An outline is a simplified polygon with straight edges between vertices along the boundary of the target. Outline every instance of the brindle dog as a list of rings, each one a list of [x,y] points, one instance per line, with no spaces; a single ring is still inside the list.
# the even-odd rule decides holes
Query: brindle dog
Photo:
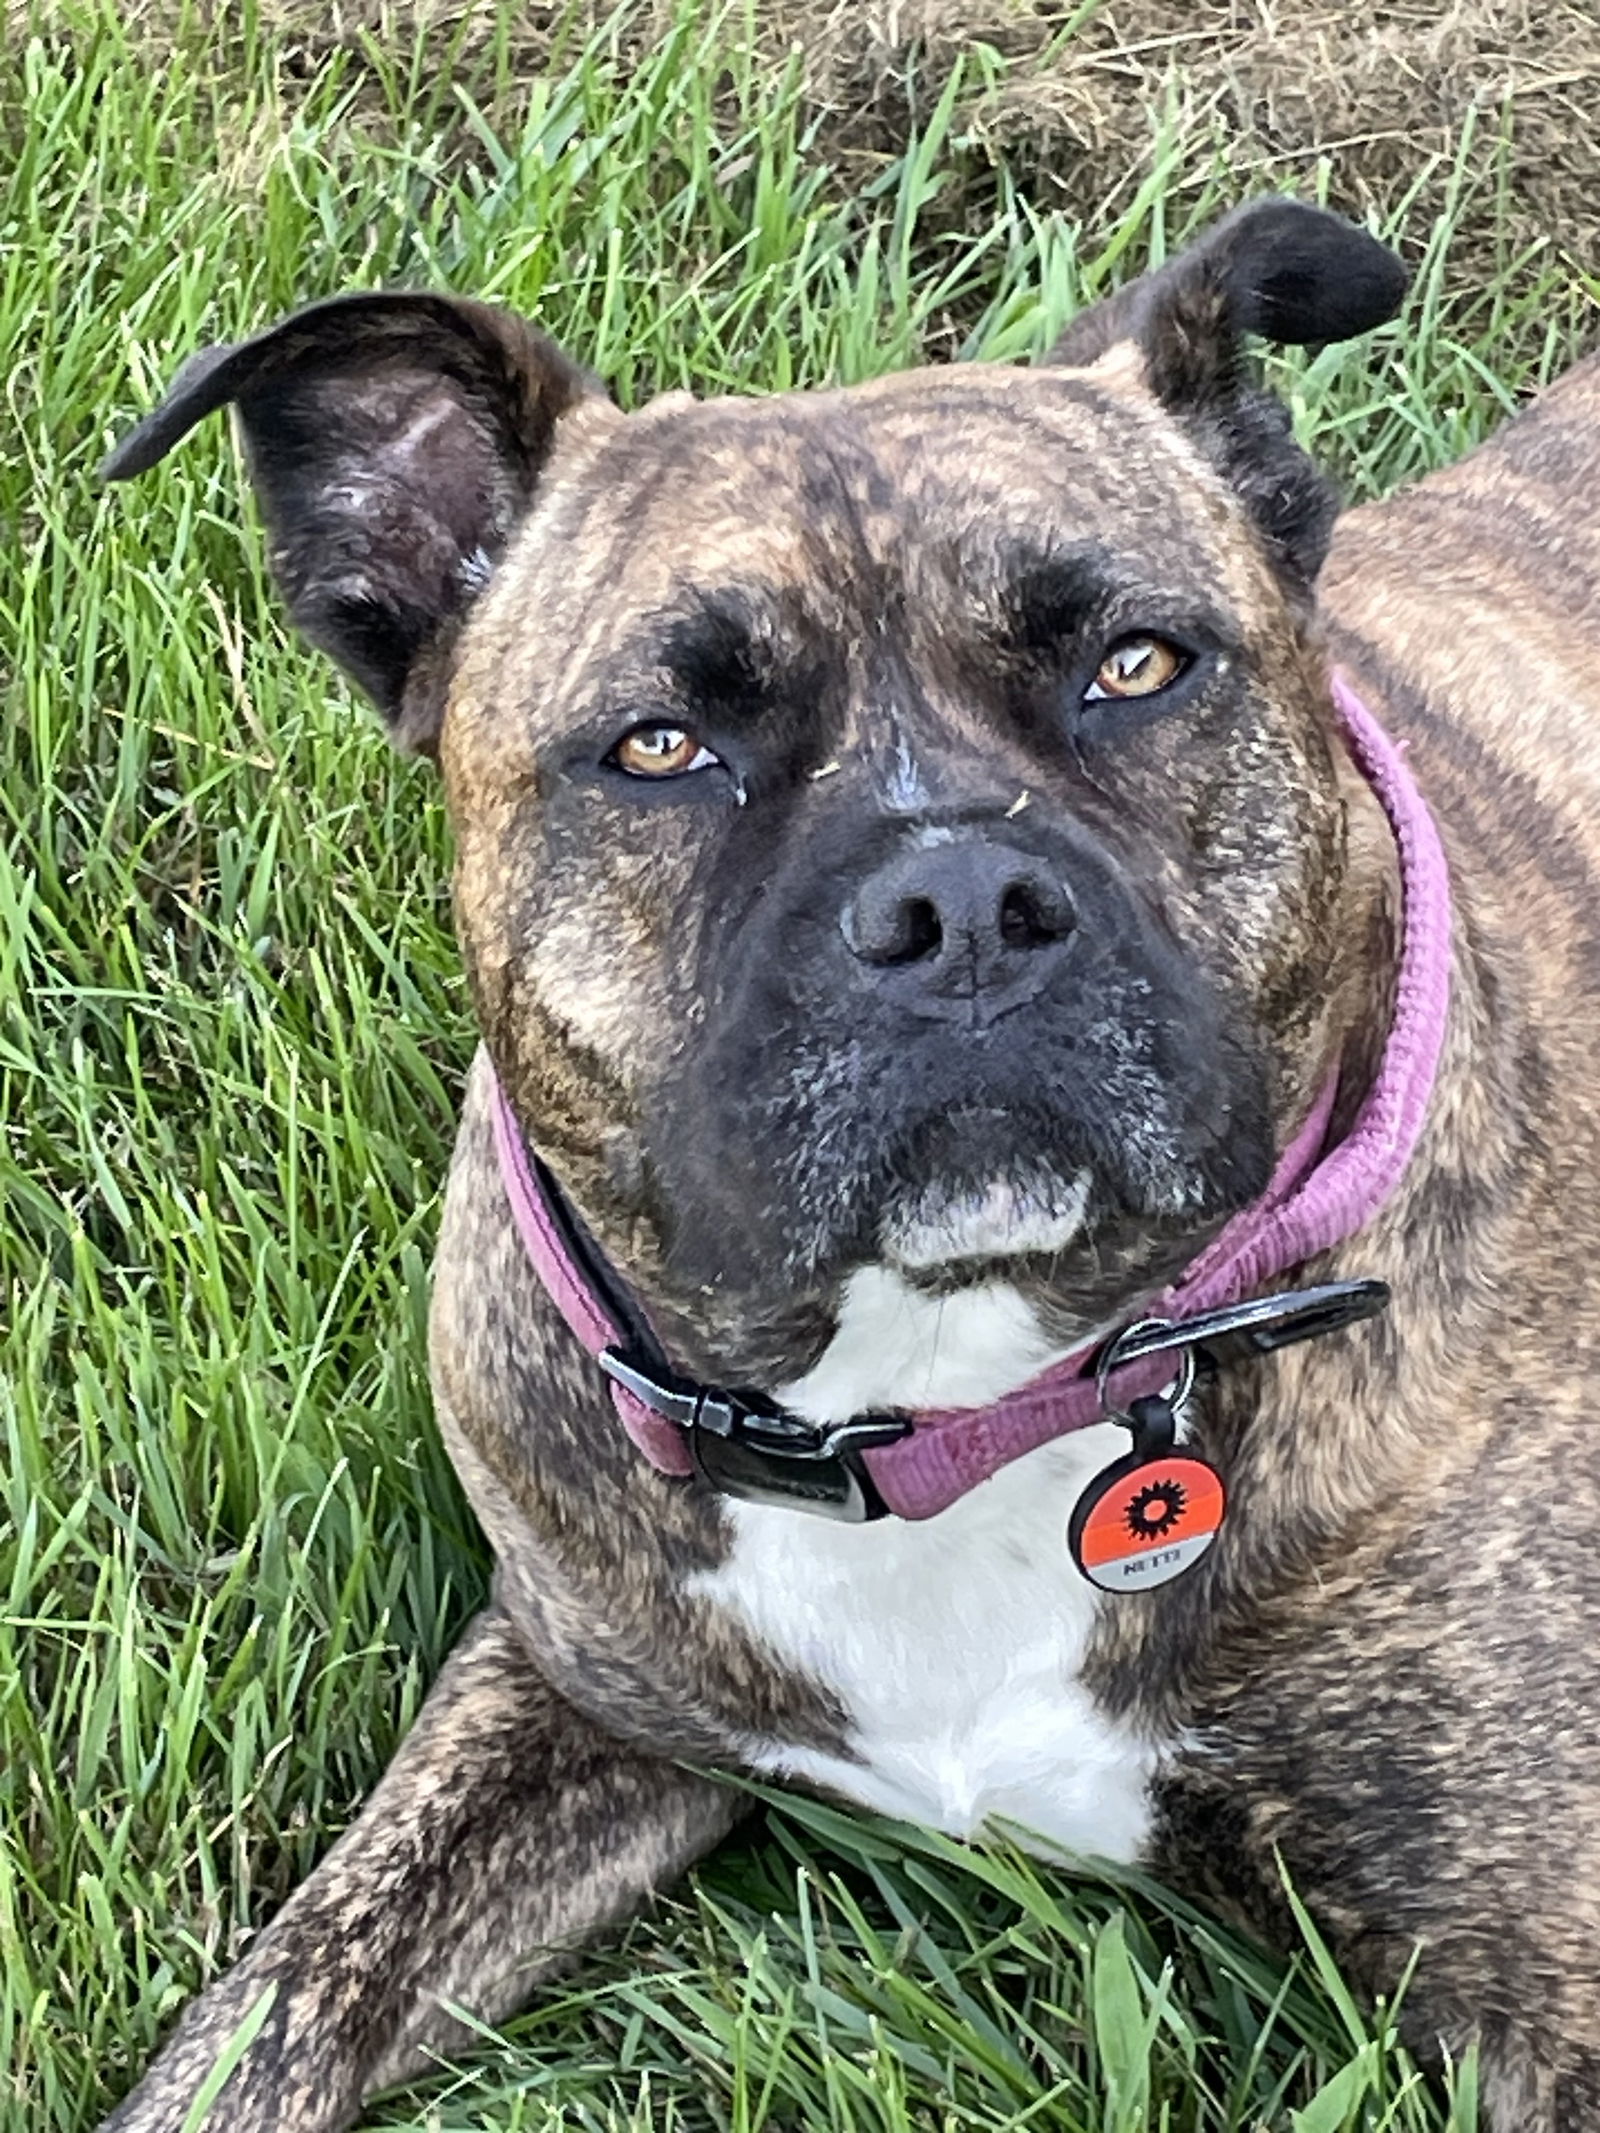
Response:
[[[143,471],[211,410],[236,405],[290,613],[373,696],[400,742],[438,754],[457,843],[456,914],[482,1030],[443,1220],[431,1341],[440,1423],[499,1559],[495,1590],[363,1816],[228,1975],[209,1989],[111,2123],[121,2133],[174,2133],[237,2025],[265,2015],[208,2121],[237,2133],[326,2133],[460,2032],[440,2002],[504,2016],[578,1938],[623,1917],[729,1829],[738,1797],[693,1766],[771,1773],[967,1831],[998,1810],[1067,1849],[1137,1860],[1270,1932],[1288,1932],[1277,1854],[1357,1976],[1384,1988],[1423,1942],[1408,2020],[1424,2052],[1480,2045],[1492,2126],[1534,2133],[1600,2125],[1600,1651],[1591,1578],[1600,1489],[1589,1433],[1599,1332],[1600,1134],[1588,1086],[1600,1040],[1600,777],[1585,721],[1598,705],[1597,369],[1581,369],[1464,466],[1342,522],[1326,569],[1331,500],[1242,355],[1243,334],[1326,342],[1393,315],[1405,280],[1392,254],[1330,215],[1267,200],[1073,325],[1047,366],[920,371],[845,390],[616,409],[593,379],[520,318],[437,294],[348,297],[191,363],[107,471]],[[1406,744],[1442,826],[1455,881],[1454,988],[1425,1134],[1400,1187],[1359,1235],[1303,1272],[1386,1278],[1388,1318],[1225,1371],[1196,1397],[1195,1436],[1230,1480],[1233,1516],[1203,1565],[1155,1593],[1103,1598],[1068,1565],[1061,1530],[1110,1423],[1034,1451],[930,1522],[841,1526],[660,1475],[624,1438],[601,1377],[533,1277],[490,1139],[491,1062],[531,1143],[684,1372],[765,1391],[810,1418],[989,1402],[1139,1307],[1255,1194],[1336,1067],[1339,1134],[1373,1075],[1393,1003],[1398,893],[1394,840],[1329,711],[1330,650]]]

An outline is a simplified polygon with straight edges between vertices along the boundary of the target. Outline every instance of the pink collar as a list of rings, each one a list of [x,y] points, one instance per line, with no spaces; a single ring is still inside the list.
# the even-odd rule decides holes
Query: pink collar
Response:
[[[609,1373],[614,1403],[629,1437],[651,1465],[672,1476],[701,1472],[731,1494],[792,1502],[848,1518],[871,1517],[886,1509],[909,1520],[932,1517],[1015,1458],[1104,1416],[1106,1343],[1092,1343],[989,1407],[870,1418],[829,1431],[688,1384],[657,1368],[636,1368],[622,1310],[604,1301],[601,1269],[582,1270],[583,1251],[552,1186],[538,1170],[497,1080],[492,1111],[502,1179],[529,1258],[571,1331]],[[1342,676],[1331,685],[1348,745],[1389,819],[1399,853],[1404,916],[1393,1020],[1381,1065],[1349,1134],[1327,1154],[1321,1152],[1336,1088],[1330,1083],[1284,1153],[1263,1196],[1229,1222],[1173,1285],[1147,1305],[1138,1318],[1182,1322],[1237,1304],[1264,1284],[1351,1236],[1373,1217],[1400,1181],[1416,1145],[1435,1080],[1447,1015],[1451,918],[1447,868],[1437,830],[1403,757]],[[1120,1399],[1152,1389],[1171,1373],[1170,1337],[1160,1353],[1127,1361],[1120,1338],[1110,1384]],[[1370,1301],[1327,1320],[1336,1326],[1375,1307]],[[783,1487],[771,1481],[774,1462],[785,1472]]]

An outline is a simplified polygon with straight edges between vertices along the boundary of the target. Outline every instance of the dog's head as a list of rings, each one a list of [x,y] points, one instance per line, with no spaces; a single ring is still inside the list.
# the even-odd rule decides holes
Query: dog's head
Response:
[[[531,1138],[688,1363],[733,1381],[777,1383],[816,1354],[850,1275],[873,1264],[938,1291],[1006,1276],[1059,1338],[1109,1319],[1164,1281],[1259,1188],[1328,1066],[1342,968],[1348,771],[1334,737],[1308,600],[1332,517],[1329,496],[1242,358],[1242,336],[1338,340],[1393,315],[1405,280],[1393,254],[1320,210],[1273,199],[1242,209],[1172,264],[1079,318],[1045,366],[923,370],[844,390],[698,402],[674,393],[626,416],[547,338],[509,314],[439,295],[365,295],[317,305],[251,342],[199,356],[107,468],[116,477],[147,468],[209,410],[234,402],[291,614],[373,697],[400,740],[439,754],[457,841],[457,918],[485,1037]]]

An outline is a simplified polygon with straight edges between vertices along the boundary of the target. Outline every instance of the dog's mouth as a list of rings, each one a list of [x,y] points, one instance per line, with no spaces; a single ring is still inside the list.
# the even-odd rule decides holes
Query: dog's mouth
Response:
[[[1008,1156],[1000,1117],[973,1121],[947,1113],[931,1128],[891,1137],[870,1166],[849,1169],[815,1162],[787,1175],[768,1143],[769,1230],[758,1229],[743,1211],[754,1197],[753,1174],[722,1167],[721,1198],[708,1214],[678,1228],[667,1270],[671,1294],[651,1298],[659,1325],[682,1360],[713,1381],[775,1388],[805,1378],[831,1342],[843,1342],[850,1368],[844,1390],[829,1376],[829,1397],[841,1414],[869,1405],[977,1404],[1032,1373],[1023,1363],[1066,1350],[1172,1280],[1260,1182],[1251,1173],[1220,1179],[1191,1167],[1150,1194],[1078,1134],[1058,1133],[1053,1147],[1038,1115],[1011,1116]],[[978,1361],[952,1379],[953,1356],[970,1335]],[[847,1309],[863,1282],[874,1309]],[[999,1310],[1004,1354],[992,1354]]]
[[[821,1292],[857,1264],[885,1265],[923,1290],[946,1292],[1025,1269],[1030,1280],[1060,1291],[1063,1304],[1102,1306],[1122,1284],[1193,1249],[1262,1186],[1271,1141],[1265,1133],[1220,1134],[1151,1087],[1108,1119],[1086,1104],[1070,1114],[1039,1096],[952,1089],[932,1113],[921,1103],[895,1121],[890,1104],[848,1098],[837,1119],[815,1099],[790,1116],[767,1109],[757,1130],[723,1136],[715,1165],[694,1166],[694,1188],[676,1199],[679,1211],[695,1213],[675,1230],[674,1271],[699,1285],[725,1285],[743,1244],[772,1277]],[[1237,1126],[1249,1106],[1223,1106]],[[824,1078],[809,1081],[813,1099]]]
[[[688,1361],[728,1382],[785,1383],[815,1357],[819,1329],[835,1317],[840,1296],[858,1271],[876,1268],[901,1294],[934,1302],[1014,1288],[1052,1339],[1104,1323],[1175,1277],[1227,1218],[1260,1192],[1271,1165],[1271,1136],[1258,1086],[1246,1072],[1187,1101],[1150,1075],[1132,1099],[1104,1102],[1108,1076],[1072,1075],[1070,1104],[1037,1065],[1026,1089],[1021,1070],[987,1077],[1010,1086],[973,1089],[971,1073],[938,1075],[924,1057],[914,1095],[904,1060],[863,1092],[853,1066],[813,1052],[804,1074],[787,1077],[779,1100],[734,1102],[712,1121],[717,1130],[660,1143],[661,1202],[672,1211],[658,1305]]]

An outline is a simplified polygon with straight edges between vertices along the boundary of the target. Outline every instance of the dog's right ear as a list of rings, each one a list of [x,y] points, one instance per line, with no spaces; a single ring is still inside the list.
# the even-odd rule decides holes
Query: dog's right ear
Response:
[[[107,480],[127,479],[149,470],[205,416],[231,402],[238,410],[252,480],[268,530],[272,568],[296,624],[373,698],[399,744],[432,754],[443,713],[451,644],[532,498],[561,417],[603,388],[543,334],[516,315],[473,301],[426,293],[372,292],[317,303],[247,342],[204,350],[182,366],[165,400],[116,447],[101,470]]]

